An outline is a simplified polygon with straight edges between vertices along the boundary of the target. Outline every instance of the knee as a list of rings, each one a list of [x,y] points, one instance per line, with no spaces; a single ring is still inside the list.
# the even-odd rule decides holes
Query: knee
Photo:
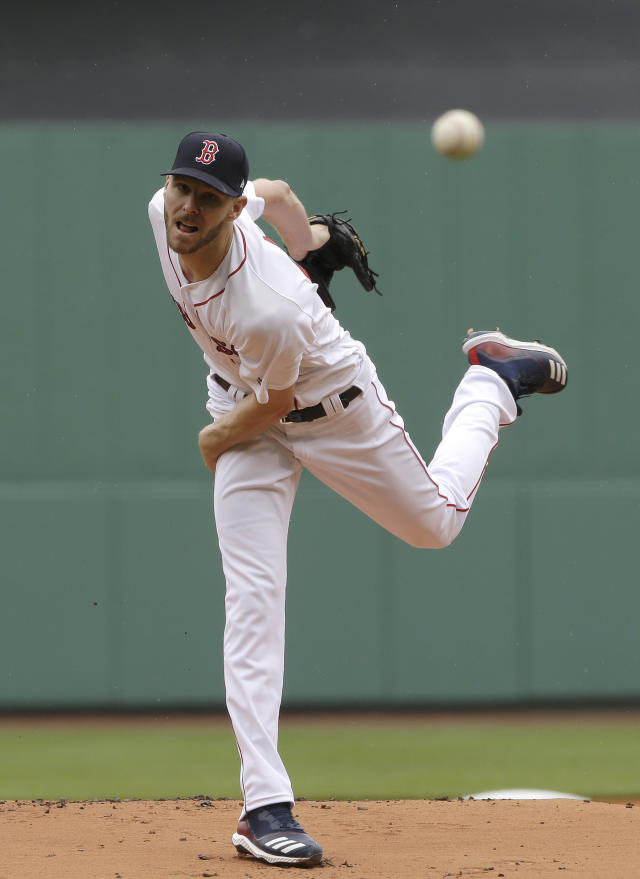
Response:
[[[455,538],[453,537],[428,534],[430,535],[425,535],[414,541],[407,541],[413,547],[421,549],[445,549],[452,543]]]
[[[431,521],[427,527],[415,527],[412,532],[403,536],[404,540],[410,545],[416,548],[425,549],[444,549],[451,545],[461,530],[462,523],[446,521],[435,526]]]
[[[430,544],[428,548],[435,549],[445,549],[451,545],[455,539],[456,535],[452,535],[448,533],[447,534],[437,535],[436,539]]]

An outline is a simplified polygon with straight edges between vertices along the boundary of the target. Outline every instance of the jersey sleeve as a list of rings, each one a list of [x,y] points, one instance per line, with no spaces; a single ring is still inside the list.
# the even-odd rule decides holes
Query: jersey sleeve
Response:
[[[149,217],[151,224],[155,227],[160,221],[164,226],[164,188],[160,188],[154,195],[149,203],[148,210]]]
[[[294,384],[298,378],[301,362],[304,352],[313,340],[313,330],[310,318],[293,303],[285,302],[284,308],[289,314],[283,314],[283,303],[279,303],[278,310],[265,320],[264,316],[258,326],[253,327],[247,335],[247,341],[239,352],[241,362],[240,369],[240,377],[250,385],[259,403],[266,403],[268,399],[268,389],[282,390]]]
[[[265,200],[257,195],[253,181],[248,181],[242,194],[247,198],[247,204],[244,209],[252,221],[256,220],[262,215],[265,205]]]

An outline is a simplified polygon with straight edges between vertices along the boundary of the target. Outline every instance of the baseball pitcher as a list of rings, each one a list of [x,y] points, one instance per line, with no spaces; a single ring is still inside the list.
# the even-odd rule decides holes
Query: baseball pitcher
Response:
[[[461,347],[469,362],[443,422],[442,440],[428,464],[414,445],[365,348],[336,319],[329,287],[334,271],[350,266],[367,291],[376,288],[376,275],[369,267],[365,249],[349,220],[338,214],[307,218],[304,207],[284,181],[251,180],[244,147],[224,134],[193,131],[182,139],[164,185],[150,200],[149,214],[166,283],[177,309],[206,360],[209,422],[199,433],[199,447],[205,464],[214,474],[214,513],[226,581],[224,664],[227,704],[239,750],[244,804],[232,842],[238,851],[274,865],[314,866],[322,862],[322,849],[293,818],[294,793],[276,745],[284,666],[286,555],[289,518],[303,467],[393,534],[415,547],[438,548],[451,544],[463,526],[501,428],[516,421],[521,397],[560,392],[567,384],[567,364],[555,350],[539,342],[518,342],[499,332],[469,331]],[[272,242],[255,222],[260,216],[278,230],[288,253]]]

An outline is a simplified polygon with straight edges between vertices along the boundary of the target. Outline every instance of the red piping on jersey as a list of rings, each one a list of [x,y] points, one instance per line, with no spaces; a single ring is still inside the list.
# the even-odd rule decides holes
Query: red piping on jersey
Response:
[[[167,241],[167,253],[170,264],[173,269],[177,279],[179,286],[182,287],[182,283],[175,267],[171,258],[171,254],[168,243]]]
[[[447,502],[446,506],[454,508],[456,512],[467,513],[470,508],[459,508],[452,502],[450,502],[448,497],[441,493],[439,486],[431,477],[424,462],[409,439],[404,428],[390,421],[390,425],[401,431],[407,444],[422,468],[430,482],[436,487],[438,495]],[[395,414],[394,410],[380,399],[376,385],[373,381],[372,384],[378,400],[381,405],[389,410],[392,414]],[[477,484],[471,493],[476,490]]]
[[[229,274],[225,282],[225,285],[219,292],[214,294],[202,302],[194,303],[194,307],[200,307],[223,293],[230,278],[240,270],[246,262],[247,252],[246,240],[241,228],[237,227],[242,237],[244,252],[243,259],[236,269]]]

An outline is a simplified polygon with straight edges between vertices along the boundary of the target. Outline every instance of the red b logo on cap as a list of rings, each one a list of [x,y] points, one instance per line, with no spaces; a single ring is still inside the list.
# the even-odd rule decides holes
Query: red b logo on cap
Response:
[[[214,161],[219,148],[215,141],[205,140],[203,142],[204,146],[200,156],[196,157],[195,161],[207,165]]]

